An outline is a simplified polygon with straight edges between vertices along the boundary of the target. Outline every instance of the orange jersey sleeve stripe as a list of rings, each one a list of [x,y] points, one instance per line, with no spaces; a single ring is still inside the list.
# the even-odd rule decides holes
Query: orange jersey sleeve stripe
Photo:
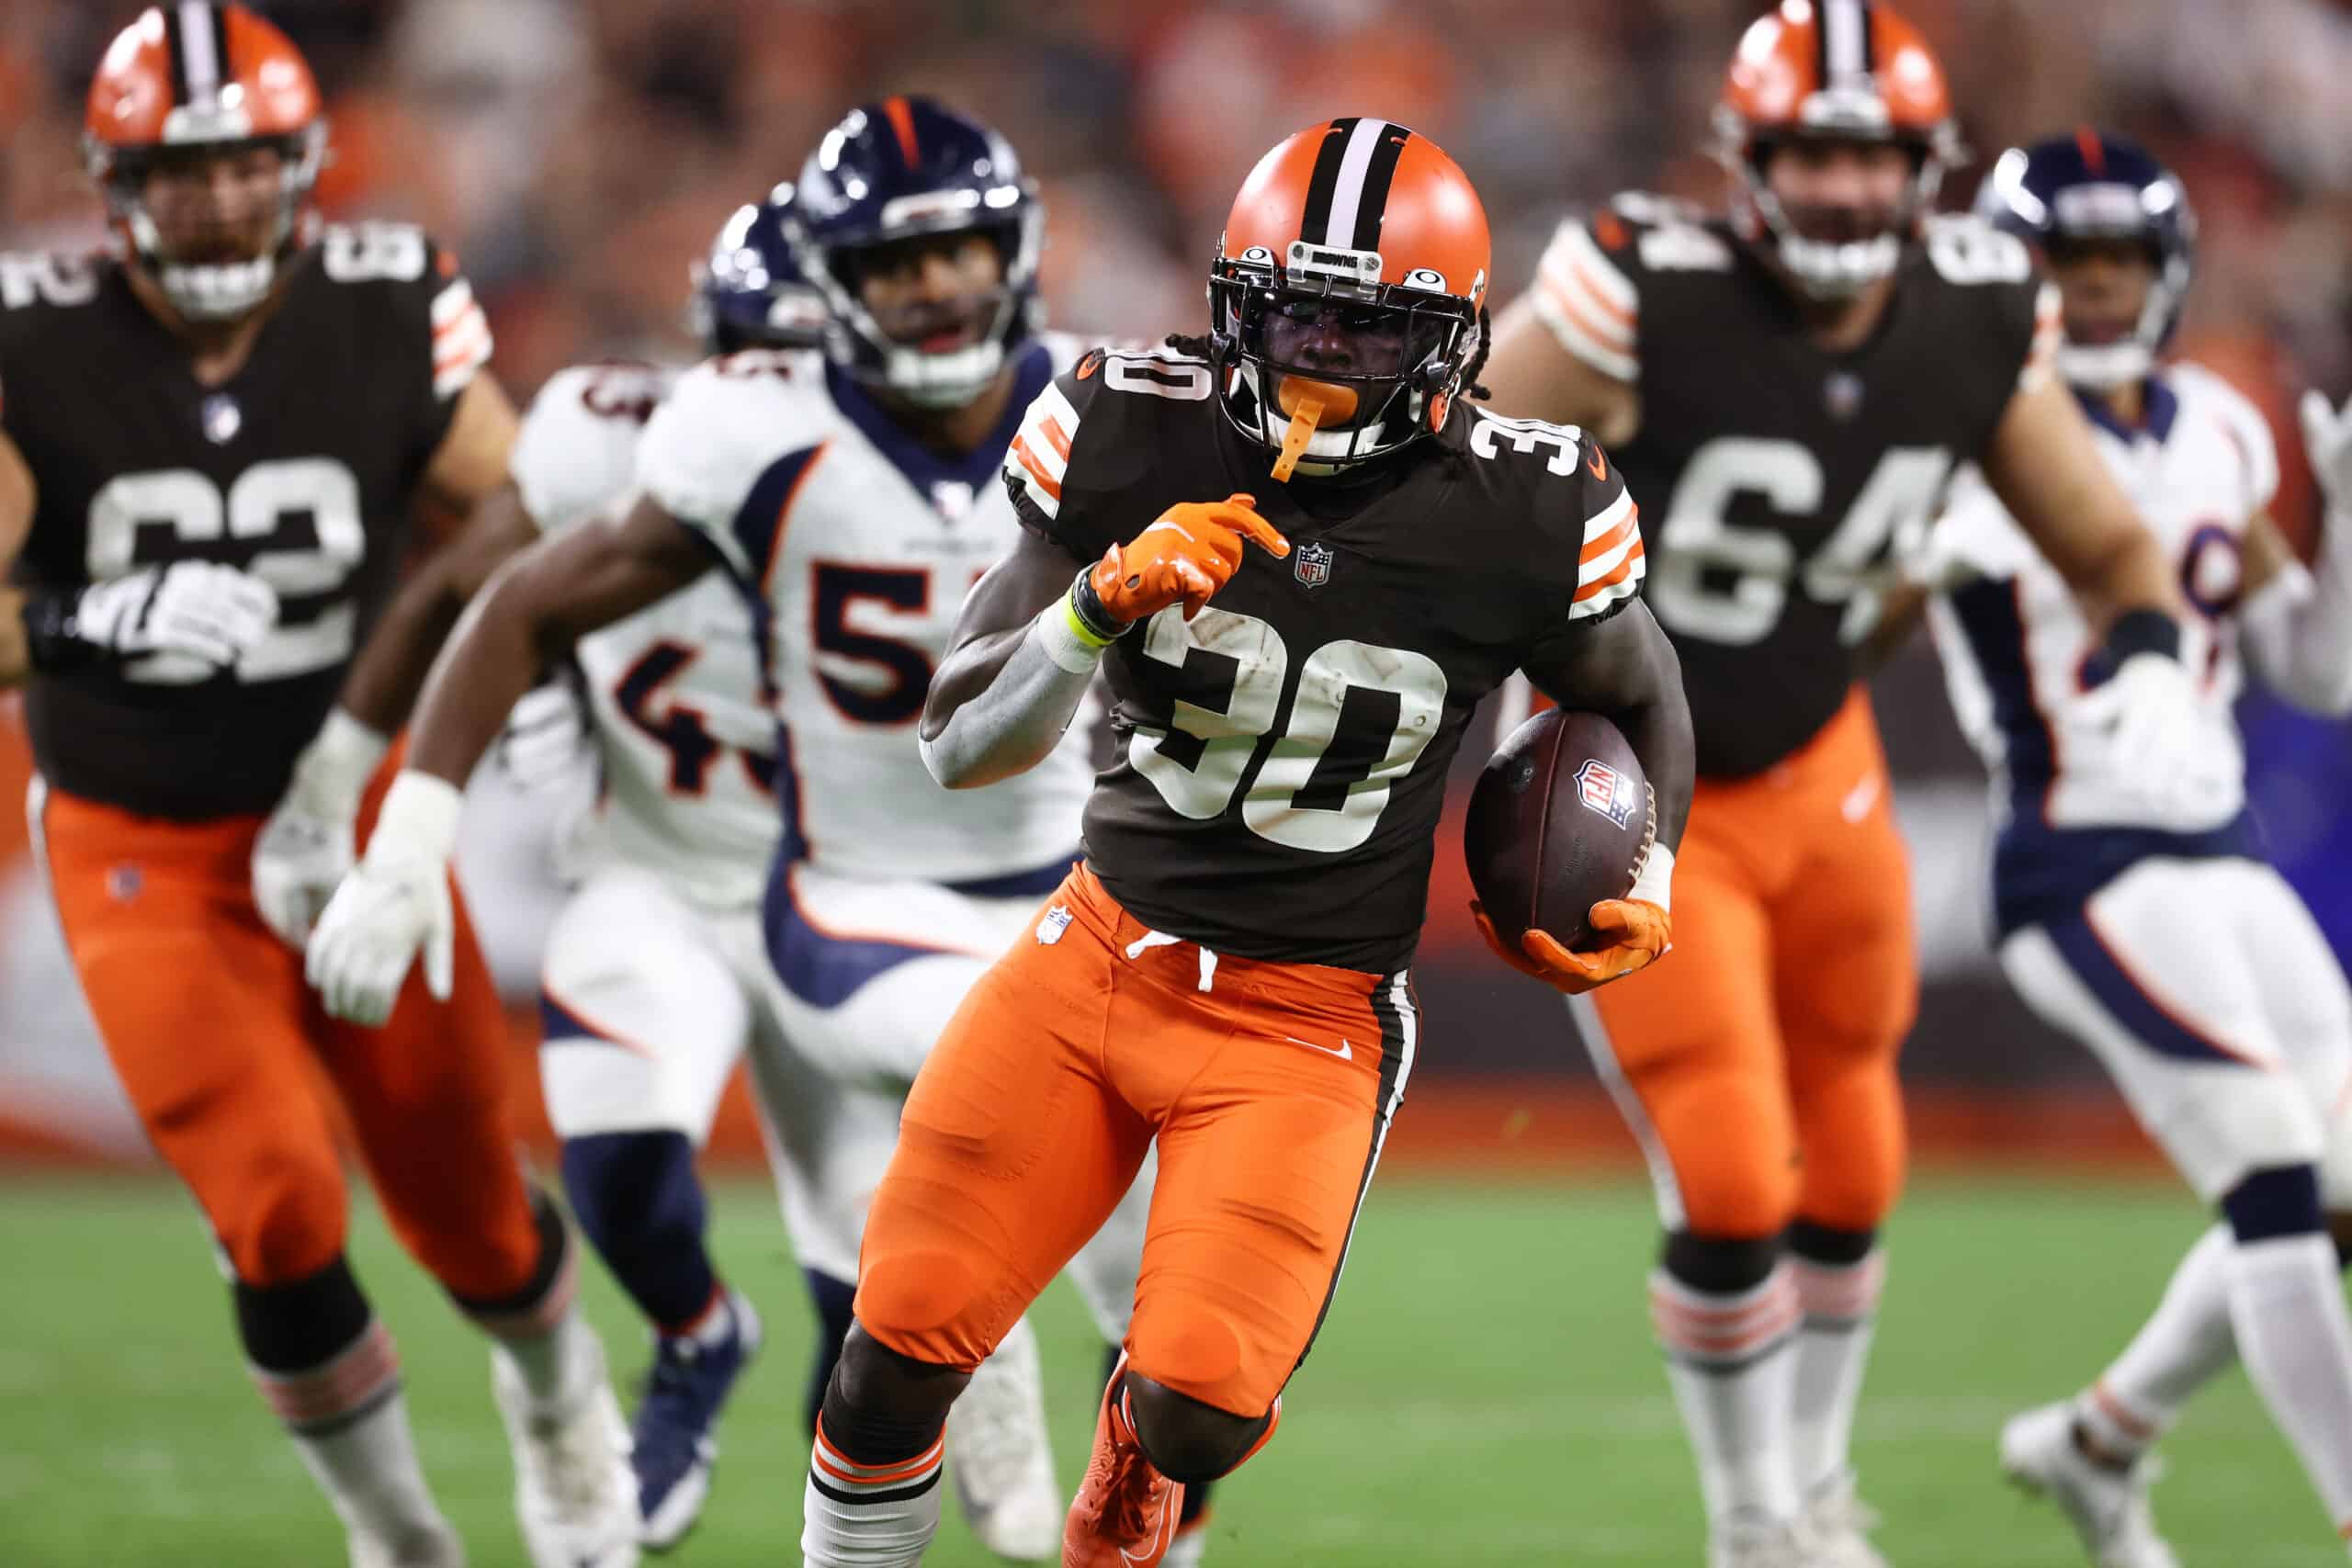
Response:
[[[1570,255],[1566,260],[1567,270],[1579,296],[1587,300],[1609,320],[1621,324],[1629,339],[1636,329],[1636,317],[1634,311],[1610,299],[1601,284],[1580,257]]]
[[[1071,452],[1070,439],[1056,418],[1049,417],[1042,422],[1042,430],[1048,444],[1066,467]]]
[[[1601,346],[1619,353],[1631,354],[1635,344],[1634,335],[1630,327],[1620,327],[1606,321],[1596,321],[1582,307],[1588,304],[1606,304],[1580,292],[1573,293],[1548,271],[1538,274],[1538,281],[1546,297],[1558,311],[1577,328]]]
[[[1016,435],[1012,445],[1014,454],[1037,485],[1047,495],[1057,502],[1062,498],[1059,481],[1053,478],[1027,443],[1024,435]]]
[[[1624,544],[1629,535],[1638,529],[1638,507],[1629,509],[1626,515],[1605,534],[1586,545],[1580,554],[1580,564],[1589,563],[1605,556]]]
[[[1580,603],[1624,581],[1643,559],[1645,552],[1642,545],[1637,539],[1619,565],[1606,575],[1580,586],[1573,596],[1572,603]]]

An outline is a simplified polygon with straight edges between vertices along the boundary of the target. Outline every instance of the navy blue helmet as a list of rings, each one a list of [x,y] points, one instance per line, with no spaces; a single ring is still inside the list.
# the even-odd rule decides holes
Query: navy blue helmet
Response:
[[[729,354],[751,348],[814,348],[823,345],[828,311],[822,293],[800,275],[797,260],[782,231],[782,214],[792,189],[787,183],[763,202],[741,206],[725,221],[707,258],[694,264],[689,324],[710,353]]]
[[[2073,243],[2125,241],[2143,245],[2157,274],[2135,332],[2124,342],[2103,344],[2064,344],[2058,356],[2061,372],[2073,384],[2098,389],[2144,378],[2175,330],[2192,276],[2196,222],[2183,186],[2162,164],[2130,139],[2085,128],[2002,153],[1980,191],[1976,210],[1993,224],[2024,239],[2047,256],[2062,260]]]
[[[783,204],[782,231],[802,275],[821,291],[830,313],[825,344],[832,359],[853,374],[921,405],[951,406],[970,400],[997,375],[1011,351],[1043,325],[1036,269],[1043,241],[1043,208],[1009,142],[995,130],[922,97],[904,96],[861,106],[826,133]],[[995,240],[1003,260],[1003,281],[976,343],[935,354],[894,341],[885,334],[859,298],[855,264],[859,252],[922,235],[981,232]]]

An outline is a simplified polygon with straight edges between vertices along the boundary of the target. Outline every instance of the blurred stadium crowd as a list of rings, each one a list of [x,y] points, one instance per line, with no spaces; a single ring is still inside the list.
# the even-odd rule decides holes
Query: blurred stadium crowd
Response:
[[[1498,299],[1517,292],[1562,211],[1630,187],[1711,197],[1716,175],[1702,148],[1726,51],[1760,0],[274,0],[262,7],[310,53],[327,90],[335,158],[320,192],[329,214],[414,220],[458,251],[493,319],[502,380],[522,397],[559,367],[598,355],[686,357],[685,274],[727,210],[789,175],[845,104],[887,92],[928,92],[1001,125],[1043,183],[1049,219],[1045,289],[1057,325],[1124,337],[1195,326],[1207,254],[1235,180],[1261,148],[1315,118],[1373,110],[1426,131],[1471,171],[1495,220]],[[2287,474],[2277,511],[2291,535],[2307,541],[2317,510],[2290,412],[2300,388],[2352,386],[2352,0],[1910,0],[1906,9],[1947,62],[1975,164],[1945,194],[1962,205],[1994,152],[2019,140],[2089,119],[2137,136],[2182,175],[2202,218],[2199,275],[2179,347],[2231,378],[2271,414]],[[1931,653],[1919,642],[1882,680],[1879,697],[1912,840],[1929,997],[1910,1062],[1931,1076],[1982,1080],[2089,1067],[2034,1028],[2008,998],[1984,950],[1983,775],[1951,728]],[[90,62],[139,0],[0,0],[0,247],[91,243],[101,216],[76,148]],[[2278,851],[2344,947],[2352,943],[2352,749],[2343,731],[2270,711],[2256,699],[2254,792]],[[1487,1068],[1524,1065],[1526,1030],[1558,1030],[1542,998],[1504,997],[1441,873],[1427,958],[1459,953],[1476,1012],[1453,1059]],[[518,931],[517,981],[526,986],[532,941]],[[1547,1043],[1544,1066],[1573,1059]]]
[[[1052,220],[1047,293],[1063,325],[1131,333],[1192,322],[1202,262],[1236,175],[1261,148],[1314,118],[1371,107],[1438,140],[1473,173],[1497,221],[1499,287],[1515,289],[1561,208],[1634,186],[1705,196],[1713,175],[1700,148],[1728,43],[1758,6],[1744,0],[282,0],[266,7],[314,58],[328,91],[337,158],[323,193],[330,211],[415,220],[458,249],[496,318],[503,378],[525,392],[556,367],[595,353],[684,351],[678,318],[683,273],[727,209],[789,173],[845,103],[886,91],[928,91],[1001,124],[1044,182]],[[2206,218],[2188,348],[2248,381],[2352,380],[2352,6],[2338,0],[1917,0],[1909,10],[1949,63],[1968,138],[1981,152],[2088,118],[2134,133],[2183,173]],[[135,0],[7,0],[1,66],[8,152],[0,220],[10,246],[89,236],[98,216],[74,150],[90,62]]]

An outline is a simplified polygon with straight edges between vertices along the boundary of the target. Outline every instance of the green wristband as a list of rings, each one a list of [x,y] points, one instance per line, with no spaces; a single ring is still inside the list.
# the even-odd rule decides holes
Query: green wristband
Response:
[[[1074,638],[1086,647],[1099,651],[1107,648],[1116,638],[1103,637],[1089,626],[1072,597],[1067,594],[1062,604],[1063,614],[1069,630]]]

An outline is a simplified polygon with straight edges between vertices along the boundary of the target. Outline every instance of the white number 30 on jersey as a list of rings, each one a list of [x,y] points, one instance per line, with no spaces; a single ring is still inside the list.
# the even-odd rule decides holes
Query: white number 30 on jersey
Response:
[[[1283,726],[1242,799],[1242,822],[1261,838],[1298,850],[1334,853],[1357,848],[1370,837],[1396,780],[1409,772],[1441,728],[1447,682],[1442,667],[1421,653],[1340,639],[1317,649],[1304,663],[1286,723],[1279,711],[1290,658],[1277,629],[1262,620],[1211,606],[1187,623],[1178,605],[1155,615],[1144,633],[1143,652],[1152,659],[1182,669],[1195,649],[1233,662],[1231,696],[1222,712],[1178,699],[1168,730],[1136,729],[1129,739],[1128,761],[1153,783],[1170,808],[1193,820],[1217,818],[1231,805],[1263,736]],[[1359,779],[1322,781],[1317,794],[1343,791],[1330,807],[1301,804],[1337,734],[1345,697],[1351,688],[1389,693],[1397,698],[1396,719],[1382,754]],[[1170,743],[1179,735],[1189,738],[1193,761],[1182,761]]]

